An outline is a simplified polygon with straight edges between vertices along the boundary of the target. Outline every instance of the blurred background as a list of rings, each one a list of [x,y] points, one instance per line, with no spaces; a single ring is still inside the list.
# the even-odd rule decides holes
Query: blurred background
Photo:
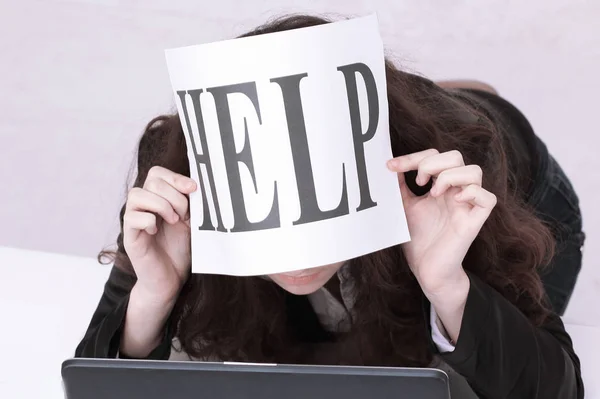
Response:
[[[337,16],[361,16],[377,11],[385,47],[402,68],[436,79],[477,79],[489,83],[524,112],[536,131],[568,174],[580,196],[587,242],[582,273],[564,320],[570,323],[600,326],[600,210],[597,203],[600,196],[600,142],[598,125],[600,78],[600,1],[590,0],[453,0],[297,0],[179,0],[0,0],[0,114],[0,196],[0,247],[5,248],[0,261],[0,313],[20,317],[25,313],[40,327],[44,316],[50,324],[58,322],[40,309],[54,297],[69,294],[70,301],[81,302],[78,328],[67,333],[75,346],[99,297],[108,267],[93,266],[92,258],[103,248],[114,243],[118,230],[118,213],[125,196],[127,176],[131,168],[137,139],[147,121],[174,108],[163,49],[235,37],[272,17],[291,12],[306,12]],[[30,306],[25,312],[19,296],[25,289]],[[76,272],[65,272],[61,264],[82,265]],[[43,343],[38,330],[30,337]],[[77,296],[66,289],[77,286]]]

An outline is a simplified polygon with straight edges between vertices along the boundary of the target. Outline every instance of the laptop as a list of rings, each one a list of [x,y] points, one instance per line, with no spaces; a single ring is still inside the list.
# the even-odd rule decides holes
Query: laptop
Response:
[[[76,358],[67,360],[62,365],[62,376],[66,399],[190,399],[194,398],[219,399],[359,399],[363,398],[426,399],[450,399],[448,375],[439,369],[332,366],[278,365],[272,364],[150,361],[141,360],[93,359]]]

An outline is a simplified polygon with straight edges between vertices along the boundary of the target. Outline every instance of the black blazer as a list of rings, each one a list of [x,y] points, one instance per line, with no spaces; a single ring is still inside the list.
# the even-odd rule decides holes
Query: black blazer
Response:
[[[483,399],[579,399],[585,397],[581,376],[579,359],[574,352],[571,340],[560,318],[553,313],[540,328],[535,328],[522,312],[492,288],[473,275],[469,274],[471,283],[458,342],[453,352],[438,354],[443,360],[466,379],[473,390]],[[117,357],[130,291],[136,279],[113,266],[98,306],[83,339],[76,349],[75,357],[112,358]],[[164,360],[169,358],[172,335],[170,331],[165,331],[165,337],[160,345],[152,351],[148,359]],[[425,307],[424,318],[429,316],[429,303]],[[432,350],[437,353],[435,345],[431,342]]]

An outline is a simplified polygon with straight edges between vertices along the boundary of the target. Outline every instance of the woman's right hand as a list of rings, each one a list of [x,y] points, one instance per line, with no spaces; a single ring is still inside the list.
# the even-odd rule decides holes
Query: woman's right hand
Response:
[[[135,289],[147,299],[157,302],[170,302],[175,300],[182,286],[188,278],[191,263],[190,246],[189,202],[187,195],[196,190],[196,183],[191,179],[162,167],[155,166],[150,169],[143,186],[131,189],[128,195],[123,223],[123,245],[137,276]]]

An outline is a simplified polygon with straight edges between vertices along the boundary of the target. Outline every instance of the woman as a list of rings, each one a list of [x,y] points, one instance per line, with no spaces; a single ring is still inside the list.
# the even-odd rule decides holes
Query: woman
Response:
[[[190,177],[184,135],[177,115],[160,116],[149,123],[139,143],[138,176],[121,213],[121,231],[113,269],[86,335],[76,350],[76,356],[390,366],[439,367],[449,371],[454,398],[582,398],[583,392],[579,363],[560,318],[551,310],[538,270],[548,265],[547,289],[558,311],[564,308],[569,293],[556,291],[555,273],[569,275],[573,282],[580,265],[578,255],[583,240],[576,197],[568,181],[520,113],[483,84],[469,83],[458,89],[452,81],[436,85],[426,79],[399,71],[389,61],[386,65],[392,150],[395,158],[388,163],[390,173],[397,173],[412,238],[411,242],[348,261],[297,272],[258,277],[190,275],[189,217],[187,196],[197,188]],[[278,20],[246,34],[255,35],[327,23],[316,17],[296,16]],[[555,241],[560,244],[552,257]]]

